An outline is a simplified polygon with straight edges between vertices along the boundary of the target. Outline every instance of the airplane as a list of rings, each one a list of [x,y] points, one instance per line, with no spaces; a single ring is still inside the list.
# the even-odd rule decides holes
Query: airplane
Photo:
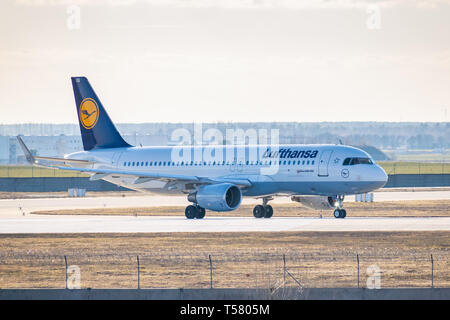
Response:
[[[243,197],[251,197],[261,199],[263,203],[253,208],[254,218],[271,218],[274,212],[273,207],[267,203],[278,196],[290,196],[292,201],[298,202],[307,207],[319,210],[334,209],[333,214],[335,218],[346,218],[346,210],[342,208],[345,195],[366,193],[382,187],[386,184],[388,178],[385,172],[372,158],[367,152],[351,146],[316,144],[306,145],[294,144],[278,145],[222,145],[214,147],[223,154],[221,158],[205,159],[206,146],[182,146],[138,147],[130,145],[122,138],[90,84],[86,77],[71,77],[84,151],[72,153],[60,158],[37,156],[32,155],[20,136],[16,137],[27,159],[32,165],[88,173],[91,180],[103,179],[117,185],[137,191],[169,195],[186,195],[188,201],[193,203],[185,208],[186,219],[201,219],[205,217],[206,210],[224,212],[235,210],[240,206]],[[183,154],[184,159],[173,156]]]

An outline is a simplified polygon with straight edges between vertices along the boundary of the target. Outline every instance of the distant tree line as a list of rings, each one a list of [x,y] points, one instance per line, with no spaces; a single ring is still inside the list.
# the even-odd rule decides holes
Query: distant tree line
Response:
[[[279,129],[280,143],[329,143],[333,144],[341,142],[345,144],[374,146],[380,149],[450,149],[450,122],[433,123],[427,122],[318,122],[311,123],[291,122],[259,122],[255,123],[245,122],[217,122],[215,123],[202,123],[203,130],[210,128],[216,128],[225,133],[227,129]],[[14,136],[19,134],[40,136],[73,135],[80,135],[78,124],[14,124],[12,125],[0,125],[0,136]],[[161,137],[161,141],[166,141],[175,129],[184,128],[193,132],[194,123],[150,123],[128,124],[117,124],[120,132],[125,135],[151,135],[157,137]]]

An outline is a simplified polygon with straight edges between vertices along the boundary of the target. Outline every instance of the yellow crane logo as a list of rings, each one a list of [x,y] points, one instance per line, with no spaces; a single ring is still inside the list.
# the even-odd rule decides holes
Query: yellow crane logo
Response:
[[[94,99],[89,98],[85,98],[82,102],[79,109],[79,117],[80,121],[84,128],[88,129],[92,129],[96,124],[98,120],[99,114],[99,109],[97,104]]]

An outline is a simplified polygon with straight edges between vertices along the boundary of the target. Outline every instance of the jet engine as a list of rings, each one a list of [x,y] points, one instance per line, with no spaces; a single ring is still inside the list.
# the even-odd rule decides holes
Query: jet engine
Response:
[[[236,209],[240,205],[242,198],[242,194],[240,189],[236,186],[232,184],[226,183],[216,184],[206,185],[200,186],[198,190],[194,193],[188,194],[188,201],[196,203],[201,207],[211,210],[216,211],[231,211]]]
[[[338,201],[337,197],[325,196],[292,196],[291,199],[293,201],[298,202],[307,207],[312,209],[321,210],[328,209],[332,209],[336,208],[336,202]]]

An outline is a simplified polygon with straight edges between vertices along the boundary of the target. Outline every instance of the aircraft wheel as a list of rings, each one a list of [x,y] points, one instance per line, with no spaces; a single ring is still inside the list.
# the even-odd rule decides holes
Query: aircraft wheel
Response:
[[[258,206],[255,206],[253,210],[253,214],[255,218],[261,218],[265,216],[265,210],[264,206],[260,205],[256,205]]]
[[[264,218],[271,218],[273,215],[273,210],[272,206],[268,205],[265,205],[267,206],[263,206],[265,207],[265,211]]]
[[[335,209],[334,213],[334,217],[337,218],[341,218],[341,210],[339,209]]]
[[[334,212],[334,217],[337,218],[345,218],[346,216],[346,210],[344,209],[336,209]]]
[[[195,208],[197,209],[197,213],[196,218],[199,219],[203,219],[205,216],[206,212],[205,208],[199,207]]]
[[[185,215],[187,219],[194,219],[197,215],[199,210],[197,210],[197,207],[193,205],[190,205],[186,207],[185,211]]]

